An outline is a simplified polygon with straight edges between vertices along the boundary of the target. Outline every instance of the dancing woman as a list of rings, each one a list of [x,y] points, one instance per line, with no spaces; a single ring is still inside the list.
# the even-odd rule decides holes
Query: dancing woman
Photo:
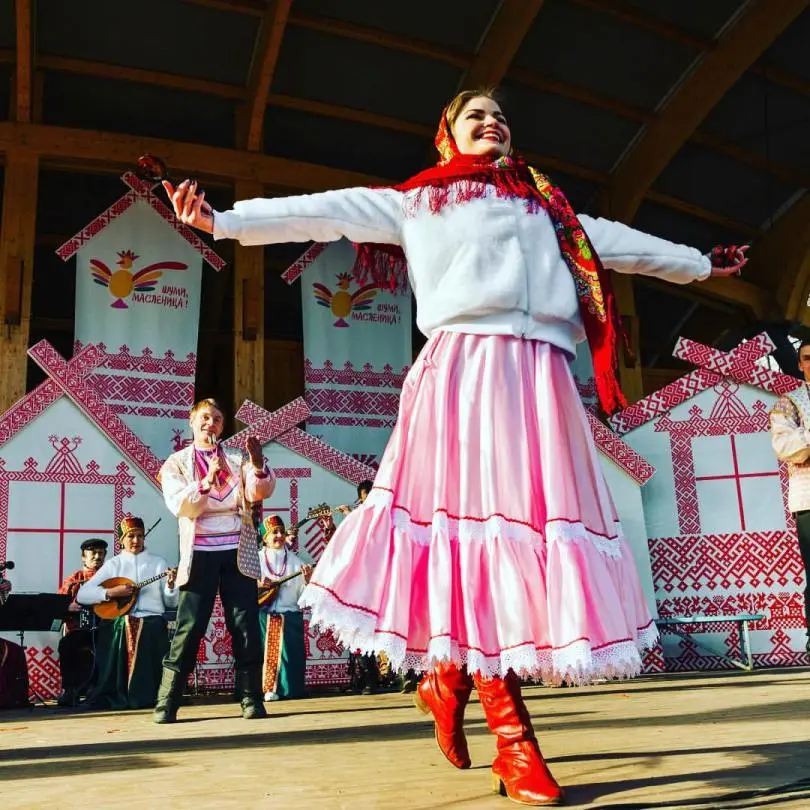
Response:
[[[433,714],[439,748],[456,768],[471,766],[462,726],[464,709],[474,684],[499,750],[492,766],[493,788],[524,805],[562,804],[564,794],[544,764],[521,694],[518,676],[577,683],[639,674],[642,652],[658,638],[605,481],[569,366],[577,342],[587,337],[593,355],[599,402],[609,414],[624,404],[616,377],[618,318],[605,267],[686,283],[738,271],[745,264],[745,248],[712,253],[724,259],[721,267],[695,249],[656,238],[611,221],[575,215],[560,188],[511,153],[511,133],[504,114],[491,92],[461,92],[443,112],[436,140],[439,163],[395,188],[355,188],[303,196],[238,202],[230,212],[213,212],[193,182],[165,186],[182,221],[244,245],[347,238],[359,244],[357,276],[396,285],[405,266],[417,301],[417,324],[429,339],[404,383],[398,418],[368,499],[339,526],[302,598],[315,623],[332,628],[347,648],[386,653],[394,667],[427,671],[418,691],[418,703]]]

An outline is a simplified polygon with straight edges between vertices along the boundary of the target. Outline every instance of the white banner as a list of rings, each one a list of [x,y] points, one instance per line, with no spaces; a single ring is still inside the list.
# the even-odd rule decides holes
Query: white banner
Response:
[[[411,320],[411,295],[409,290],[403,294],[356,282],[351,273],[356,251],[347,240],[328,245],[308,266],[301,279],[303,311],[306,400],[312,414],[306,429],[333,446],[374,466],[378,463],[396,419],[402,382],[412,361]]]
[[[162,459],[181,446],[188,432],[188,409],[193,403],[202,270],[202,254],[144,199],[139,198],[81,246],[76,255],[76,292],[75,337],[77,344],[103,344],[108,357],[95,372],[91,381],[122,420]]]

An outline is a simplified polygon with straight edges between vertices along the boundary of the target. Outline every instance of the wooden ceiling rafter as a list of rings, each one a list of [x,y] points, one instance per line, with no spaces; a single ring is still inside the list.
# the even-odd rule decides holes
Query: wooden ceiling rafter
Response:
[[[728,90],[775,40],[807,7],[807,0],[754,0],[720,39],[715,49],[707,53],[699,65],[685,76],[662,109],[632,146],[614,173],[611,184],[602,197],[600,205],[605,214],[620,221],[631,222],[647,192],[663,170]]]
[[[245,103],[249,92],[241,86],[156,71],[65,57],[44,55],[37,58],[37,68],[94,77],[115,79],[215,97]],[[516,79],[521,84],[541,92],[546,92],[576,101],[645,125],[654,119],[654,114],[639,107],[599,95],[583,87],[519,69],[516,73]],[[328,117],[334,117],[431,138],[433,134],[431,127],[391,117],[317,101],[270,92],[267,98],[269,104]],[[760,171],[769,173],[786,183],[810,188],[810,175],[767,158],[756,152],[739,147],[719,137],[703,131],[696,131],[690,140]],[[0,63],[14,63],[14,51],[0,48]]]
[[[776,290],[776,295],[786,317],[799,319],[807,322],[807,297],[810,278],[810,194],[806,194],[786,211],[774,225],[751,250],[751,258],[746,270],[746,277],[759,284]]]
[[[244,144],[248,151],[258,151],[263,147],[264,124],[270,89],[291,7],[292,0],[270,0],[260,23],[247,85],[247,105],[245,109],[246,122],[244,137]]]
[[[34,59],[33,32],[32,0],[15,0],[16,36],[16,44],[14,82],[13,117],[15,121],[26,123],[32,121],[33,83],[33,63]]]
[[[545,0],[501,0],[496,12],[461,83],[463,87],[478,88],[486,88],[498,86],[505,77],[514,58]]]

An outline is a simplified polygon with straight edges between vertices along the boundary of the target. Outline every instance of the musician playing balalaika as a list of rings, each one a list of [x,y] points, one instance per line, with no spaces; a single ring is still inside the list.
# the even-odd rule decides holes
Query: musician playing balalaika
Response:
[[[107,561],[78,591],[77,600],[81,605],[95,605],[116,600],[128,600],[137,592],[137,597],[129,611],[113,620],[111,641],[98,662],[99,677],[92,699],[93,707],[118,709],[154,707],[162,672],[162,660],[168,649],[168,635],[164,612],[177,606],[177,592],[175,588],[176,571],[170,568],[165,559],[146,550],[144,524],[140,517],[129,517],[122,520],[120,526],[121,552]],[[113,578],[125,578],[135,584],[155,580],[135,589],[131,583],[104,587],[104,583]],[[165,572],[166,577],[157,578]]]
[[[312,573],[312,566],[305,564],[290,547],[283,520],[277,514],[264,518],[261,531],[263,544],[260,554],[261,578],[258,583],[260,595],[281,580],[286,580],[279,585],[275,596],[260,611],[259,618],[264,644],[264,658],[262,676],[265,701],[302,697],[305,692],[305,676],[306,658],[303,614],[298,604],[298,600]]]

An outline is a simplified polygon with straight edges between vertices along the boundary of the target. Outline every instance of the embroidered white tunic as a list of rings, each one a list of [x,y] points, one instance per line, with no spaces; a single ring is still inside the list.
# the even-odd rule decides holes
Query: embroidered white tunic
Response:
[[[102,586],[103,581],[115,577],[125,577],[136,583],[141,582],[167,570],[169,566],[164,558],[145,550],[137,555],[124,551],[106,561],[96,573],[80,587],[77,596],[77,603],[84,605],[92,605],[107,601],[106,590]],[[177,607],[178,595],[177,589],[168,589],[165,578],[149,584],[141,589],[130,615],[136,618],[162,615],[166,610]]]
[[[291,550],[279,550],[265,547],[260,550],[259,554],[262,577],[272,580],[278,580],[286,576],[300,571],[304,564],[298,556]],[[269,607],[273,613],[296,612],[302,611],[298,601],[305,587],[303,574],[281,585],[277,597]]]
[[[810,419],[810,392],[806,383],[794,391],[782,396],[771,411],[769,417],[772,446],[778,458],[787,464],[789,477],[788,492],[788,509],[793,513],[810,509]]]

